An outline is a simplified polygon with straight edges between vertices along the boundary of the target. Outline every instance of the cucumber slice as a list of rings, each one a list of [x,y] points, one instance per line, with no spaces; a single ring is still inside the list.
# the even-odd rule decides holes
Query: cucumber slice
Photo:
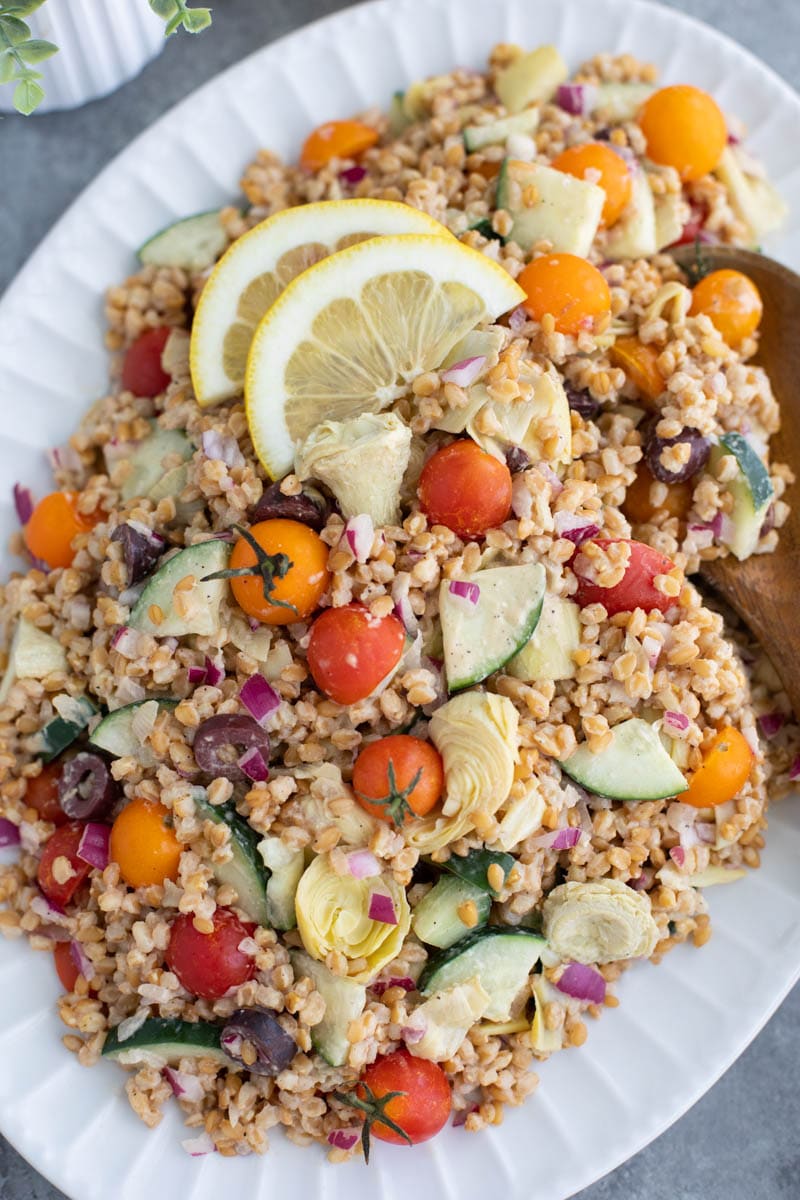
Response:
[[[16,625],[9,650],[8,664],[0,687],[0,704],[4,702],[14,682],[18,679],[43,679],[54,672],[67,670],[67,661],[64,649],[56,638],[35,626],[24,617],[20,617]]]
[[[545,939],[526,929],[490,926],[466,936],[449,948],[431,957],[419,980],[419,991],[426,995],[451,988],[477,977],[492,999],[483,1016],[489,1021],[507,1021],[510,1017],[514,1002],[523,988],[546,943]]]
[[[41,747],[41,755],[44,762],[48,763],[57,757],[81,735],[92,718],[99,710],[85,695],[74,698],[70,697],[70,718],[60,715],[51,719],[40,731]]]
[[[393,137],[399,137],[412,122],[405,109],[405,93],[400,90],[393,93],[388,112],[389,124],[389,131]]]
[[[506,666],[506,671],[517,678],[531,682],[546,680],[556,681],[574,678],[577,668],[573,655],[579,647],[581,638],[580,609],[573,601],[558,596],[548,595],[544,599],[540,618],[532,637],[522,649]]]
[[[494,89],[510,114],[515,114],[537,102],[549,100],[558,88],[568,77],[567,65],[556,48],[551,45],[543,45],[528,53],[523,55],[497,75]]]
[[[574,254],[581,257],[588,255],[600,224],[606,194],[598,185],[540,164],[505,158],[498,177],[496,200],[497,208],[508,211],[513,221],[510,238],[524,250],[530,250],[536,242],[545,239],[552,243],[554,251]],[[535,189],[536,202],[529,206],[524,203],[523,194],[530,185]]]
[[[165,475],[163,463],[167,455],[179,455],[183,462],[191,458],[195,448],[183,431],[162,429],[153,423],[153,431],[132,453],[129,460],[131,468],[121,488],[122,500],[129,500],[135,497],[149,497],[152,489],[160,485]]]
[[[269,878],[266,887],[266,900],[269,923],[274,929],[285,930],[296,928],[295,897],[301,876],[305,868],[305,856],[303,850],[293,850],[285,845],[279,837],[264,837],[258,844],[258,851],[269,872]]]
[[[346,1062],[350,1047],[347,1031],[350,1023],[361,1015],[366,1003],[366,986],[348,978],[336,976],[322,963],[313,959],[302,950],[291,949],[290,956],[296,977],[308,976],[325,1001],[325,1014],[322,1021],[311,1029],[312,1044],[324,1060],[333,1067],[341,1066]]]
[[[135,717],[145,704],[156,702],[160,709],[171,710],[177,706],[178,701],[170,698],[152,697],[146,700],[135,702],[117,709],[103,717],[88,739],[90,744],[105,751],[116,758],[127,757],[134,757],[145,767],[153,767],[158,762],[150,747],[144,746],[134,732],[133,723]]]
[[[238,905],[258,925],[269,927],[269,920],[266,893],[268,879],[267,872],[258,850],[258,836],[248,823],[233,810],[212,805],[207,799],[203,789],[197,788],[193,792],[196,809],[201,819],[210,820],[217,824],[226,824],[230,830],[230,847],[232,851],[232,858],[221,864],[212,863],[212,868],[218,884],[232,886],[237,894]]]
[[[609,230],[604,249],[605,256],[611,260],[635,259],[655,254],[658,240],[654,197],[645,171],[638,169],[633,172],[631,201],[619,219]]]
[[[175,1018],[154,1018],[146,1019],[138,1030],[120,1042],[116,1027],[110,1031],[106,1039],[102,1053],[103,1057],[129,1065],[148,1061],[149,1056],[156,1056],[166,1063],[178,1063],[182,1058],[213,1059],[222,1066],[231,1066],[231,1061],[221,1048],[220,1041],[222,1026],[205,1021],[191,1022]]]
[[[478,219],[468,226],[469,229],[475,230],[488,240],[498,240],[502,245],[506,244],[507,239],[495,231],[489,218],[485,217]]]
[[[732,496],[734,503],[729,522],[723,522],[722,540],[740,561],[750,556],[757,547],[765,517],[774,496],[774,490],[767,470],[755,451],[743,435],[737,432],[730,432],[720,437],[719,444],[712,448],[710,463],[713,470],[721,457],[732,454],[736,459],[738,467],[737,475],[725,485]]]
[[[508,137],[514,134],[530,135],[538,128],[540,113],[537,107],[485,124],[467,126],[463,132],[464,143],[467,152],[471,153],[491,144],[504,143]]]
[[[448,948],[474,928],[487,924],[491,908],[491,899],[485,890],[454,876],[441,877],[415,908],[413,918],[413,931],[422,942],[442,949]],[[467,926],[459,915],[458,910],[461,905],[470,901],[476,905],[478,919],[475,926]]]
[[[591,792],[617,800],[634,802],[661,799],[676,796],[688,789],[687,781],[666,750],[653,726],[641,718],[631,718],[613,727],[614,738],[608,748],[595,754],[584,743],[560,764],[564,772],[577,783]]]
[[[128,626],[156,637],[179,636],[194,634],[210,636],[216,633],[220,626],[219,610],[221,602],[228,589],[228,582],[224,579],[205,580],[206,576],[216,573],[227,568],[231,546],[220,540],[213,539],[184,548],[158,568],[148,581],[128,620]],[[179,614],[174,607],[173,598],[176,585],[188,576],[193,576],[197,583],[181,593],[184,615]],[[152,621],[151,610],[154,606],[163,615],[159,624]]]
[[[142,245],[136,253],[142,265],[149,265],[180,268],[187,271],[201,271],[212,265],[220,256],[228,244],[228,238],[220,219],[221,209],[214,209],[181,219],[165,227]]]
[[[642,105],[655,90],[651,85],[642,83],[617,83],[609,82],[596,85],[593,112],[602,111],[608,120],[621,122],[634,119]]]
[[[487,873],[490,866],[499,865],[503,871],[505,880],[515,864],[513,856],[505,852],[478,849],[469,851],[465,856],[453,854],[446,861],[437,864],[440,868],[492,896],[499,892],[490,885]]]
[[[521,564],[512,566],[492,568],[462,578],[461,582],[476,585],[481,590],[475,604],[451,591],[452,580],[442,581],[439,600],[446,675],[449,692],[456,692],[482,680],[504,665],[532,636],[540,616],[547,574],[541,564]]]

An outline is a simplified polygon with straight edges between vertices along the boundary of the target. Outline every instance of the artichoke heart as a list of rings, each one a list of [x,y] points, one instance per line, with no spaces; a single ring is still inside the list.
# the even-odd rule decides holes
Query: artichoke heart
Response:
[[[318,855],[301,876],[295,899],[297,923],[304,947],[313,958],[323,962],[330,951],[340,951],[348,961],[366,959],[368,966],[349,975],[355,982],[368,983],[398,955],[410,927],[411,914],[404,888],[389,874],[357,880],[353,875],[340,876],[333,870],[328,855]],[[392,925],[369,917],[370,902],[374,892],[390,896],[398,923]]]
[[[543,907],[543,930],[551,948],[564,959],[587,964],[600,964],[638,957],[650,957],[660,936],[652,915],[650,897],[644,892],[636,892],[616,879],[600,879],[587,882],[570,881],[557,887],[548,895]]]
[[[518,713],[507,697],[482,692],[467,692],[453,698],[434,712],[429,728],[431,738],[443,758],[445,779],[445,797],[440,813],[408,824],[404,832],[408,843],[420,851],[427,853],[446,845],[474,829],[474,815],[477,810],[492,816],[507,799],[514,779],[514,767],[518,757]]]
[[[409,1028],[424,1031],[421,1039],[415,1042],[408,1040],[408,1050],[411,1055],[433,1061],[446,1061],[455,1055],[472,1025],[482,1017],[490,1003],[490,997],[476,976],[475,977],[463,983],[436,993],[414,1010],[406,1023]]]
[[[410,429],[392,412],[378,414],[368,413],[343,421],[326,421],[319,424],[298,448],[295,463],[298,476],[304,480],[312,477],[327,485],[334,494],[346,519],[364,513],[369,514],[376,525],[394,524],[399,516],[400,487],[409,461],[412,434]]]

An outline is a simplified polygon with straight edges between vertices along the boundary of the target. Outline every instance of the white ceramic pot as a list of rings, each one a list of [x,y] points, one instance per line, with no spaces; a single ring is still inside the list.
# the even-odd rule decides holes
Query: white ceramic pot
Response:
[[[147,0],[48,0],[40,9],[26,19],[34,37],[54,42],[60,51],[36,68],[42,72],[46,97],[36,112],[75,108],[91,100],[108,94],[139,73],[148,62],[157,56],[164,44],[164,22],[150,8]],[[0,86],[0,111],[13,111],[12,86]]]

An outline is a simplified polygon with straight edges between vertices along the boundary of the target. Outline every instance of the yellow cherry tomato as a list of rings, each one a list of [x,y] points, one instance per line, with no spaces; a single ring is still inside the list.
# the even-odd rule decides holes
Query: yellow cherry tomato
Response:
[[[638,122],[647,142],[647,156],[656,163],[674,167],[684,181],[695,181],[712,171],[718,164],[727,143],[727,129],[724,116],[713,98],[701,89],[688,85],[674,85],[657,90],[644,103],[639,113]]]
[[[709,273],[693,287],[690,315],[706,314],[729,346],[735,348],[746,338],[752,335],[759,326],[763,313],[763,303],[758,289],[749,277],[734,269],[722,269]]]
[[[556,331],[576,335],[582,331],[593,332],[601,318],[610,314],[611,300],[608,284],[598,269],[583,258],[567,253],[551,253],[535,259],[524,268],[517,281],[527,294],[523,306],[534,320],[540,321],[548,314],[554,318]]]
[[[118,864],[124,882],[134,888],[160,884],[177,878],[182,847],[171,825],[171,813],[159,802],[136,796],[119,814],[113,824],[110,837],[110,859]]]
[[[568,148],[551,162],[551,167],[586,181],[595,183],[605,191],[606,197],[602,213],[602,221],[607,226],[614,225],[631,200],[633,183],[630,169],[623,157],[609,146],[598,142],[589,142]]]
[[[680,801],[699,808],[715,807],[735,798],[748,779],[754,758],[753,752],[744,736],[734,727],[726,726],[716,734],[704,752],[702,764],[691,777],[688,790],[679,796]]]
[[[28,549],[33,556],[45,562],[50,568],[69,567],[74,559],[73,540],[78,534],[89,532],[100,517],[100,513],[86,515],[77,510],[80,493],[56,491],[44,497],[36,506],[23,531],[23,538]]]
[[[613,365],[621,368],[637,388],[642,398],[647,401],[657,401],[667,385],[658,367],[659,351],[651,345],[643,343],[635,336],[623,336],[617,338],[609,351],[609,357]]]
[[[339,120],[325,123],[313,130],[303,145],[300,160],[301,166],[310,171],[317,171],[327,165],[333,158],[342,159],[354,158],[376,144],[379,136],[377,130],[359,121],[353,120]]]
[[[306,618],[317,608],[328,586],[330,577],[327,565],[329,549],[316,532],[306,525],[290,519],[276,518],[254,524],[235,544],[230,561],[231,572],[252,566],[253,573],[231,577],[231,586],[237,603],[249,615],[266,624],[285,625]],[[252,542],[259,546],[258,553]]]

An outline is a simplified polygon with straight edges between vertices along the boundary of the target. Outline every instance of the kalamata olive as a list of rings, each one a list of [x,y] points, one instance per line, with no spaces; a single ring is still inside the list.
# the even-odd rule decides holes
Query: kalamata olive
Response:
[[[102,816],[111,808],[118,795],[117,787],[104,760],[94,753],[82,752],[65,762],[58,785],[59,803],[63,811],[71,820],[86,820]]]
[[[766,536],[775,526],[775,507],[774,503],[771,503],[767,510],[761,527],[759,536],[762,537]]]
[[[122,544],[123,557],[128,573],[128,586],[137,583],[152,571],[165,549],[165,540],[142,524],[131,522],[118,524],[111,535],[111,540]]]
[[[570,409],[576,412],[586,420],[594,420],[599,414],[601,405],[590,393],[587,389],[578,389],[568,382],[564,385]]]
[[[651,473],[655,479],[668,484],[683,482],[691,478],[703,468],[709,458],[711,447],[710,441],[696,429],[685,427],[677,437],[665,439],[660,437],[653,431],[646,440],[644,447],[644,458]],[[689,456],[686,462],[676,470],[672,471],[665,467],[659,458],[664,448],[686,442],[689,447]]]
[[[284,495],[280,489],[280,483],[275,482],[266,489],[252,514],[251,519],[253,523],[275,518],[290,519],[307,525],[318,532],[323,528],[330,512],[330,506],[324,496],[316,489],[304,484],[302,492],[296,495]]]
[[[507,466],[510,472],[514,474],[524,470],[530,465],[530,460],[529,456],[525,450],[518,446],[511,446],[506,452],[505,457]]]
[[[282,1027],[273,1012],[262,1007],[239,1008],[228,1018],[221,1035],[221,1045],[227,1055],[233,1059],[244,1064],[252,1074],[271,1076],[276,1076],[291,1063],[297,1051],[297,1046],[294,1040]],[[252,1047],[256,1057],[254,1062],[246,1062],[241,1052],[245,1041]]]
[[[221,714],[204,720],[197,728],[193,748],[196,761],[202,770],[216,777],[222,777],[234,782],[248,781],[250,777],[238,764],[236,760],[249,750],[258,750],[266,763],[269,759],[270,745],[269,735],[252,716],[241,714]],[[235,758],[231,754],[231,749],[239,751]]]

